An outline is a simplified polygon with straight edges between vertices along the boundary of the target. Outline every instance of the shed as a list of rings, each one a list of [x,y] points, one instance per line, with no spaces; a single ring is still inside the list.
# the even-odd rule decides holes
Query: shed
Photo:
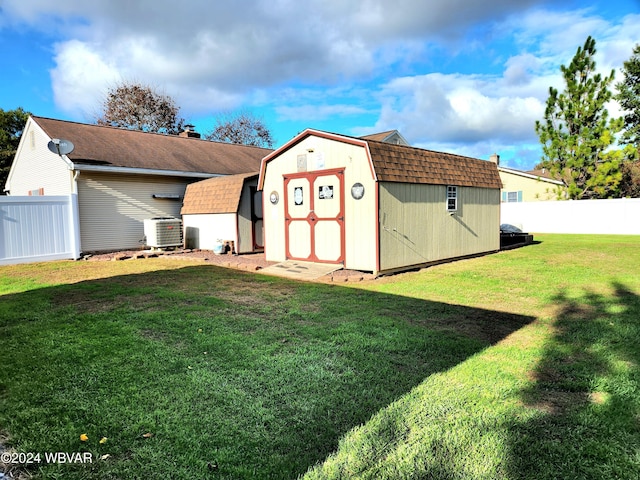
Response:
[[[495,163],[463,156],[313,130],[306,130],[262,160],[258,187],[263,191],[264,207],[265,256],[268,261],[294,260],[340,264],[345,268],[380,273],[404,270],[450,259],[497,251],[500,247],[500,177]]]
[[[203,180],[187,186],[181,212],[183,221],[185,243],[188,248],[195,248],[213,250],[218,240],[233,242],[234,253],[249,253],[263,250],[263,241],[262,196],[257,190],[258,173],[240,174]]]

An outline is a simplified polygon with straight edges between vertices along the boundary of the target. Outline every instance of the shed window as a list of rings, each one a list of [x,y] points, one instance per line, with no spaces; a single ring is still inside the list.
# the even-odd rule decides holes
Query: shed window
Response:
[[[447,189],[447,211],[456,211],[458,206],[457,187],[455,186],[448,186]]]

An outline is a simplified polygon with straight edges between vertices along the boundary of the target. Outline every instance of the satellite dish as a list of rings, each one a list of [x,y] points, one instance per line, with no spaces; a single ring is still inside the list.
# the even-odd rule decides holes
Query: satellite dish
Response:
[[[65,155],[70,153],[74,150],[74,145],[71,141],[62,139],[55,139],[55,138],[48,142],[48,149],[52,152],[59,155]]]

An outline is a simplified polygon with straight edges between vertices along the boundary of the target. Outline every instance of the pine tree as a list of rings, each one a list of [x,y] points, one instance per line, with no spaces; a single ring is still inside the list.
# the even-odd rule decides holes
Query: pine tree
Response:
[[[13,160],[16,153],[22,132],[30,114],[20,107],[14,110],[4,110],[0,107],[0,195],[4,193],[4,189]]]
[[[624,62],[622,72],[624,76],[624,80],[616,85],[618,92],[615,98],[620,104],[625,113],[623,117],[624,121],[624,130],[621,141],[622,143],[634,145],[640,149],[640,44],[635,46],[632,57],[628,61]]]
[[[569,66],[560,66],[565,83],[565,91],[561,92],[550,86],[543,123],[537,120],[535,128],[543,147],[542,165],[565,182],[568,197],[572,199],[605,198],[616,195],[621,176],[620,171],[621,156],[608,150],[616,141],[615,135],[619,132],[622,126],[622,119],[610,119],[605,104],[613,97],[609,87],[614,78],[614,70],[606,78],[595,72],[596,64],[593,58],[596,52],[595,40],[589,36],[583,47],[579,47]]]

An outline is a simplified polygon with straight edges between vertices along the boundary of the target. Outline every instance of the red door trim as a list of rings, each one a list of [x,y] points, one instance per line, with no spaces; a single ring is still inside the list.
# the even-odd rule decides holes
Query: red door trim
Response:
[[[344,264],[345,252],[345,226],[344,222],[345,216],[344,173],[344,168],[307,172],[303,172],[283,175],[284,185],[285,229],[285,255],[287,259],[324,263]],[[340,198],[339,213],[334,217],[318,217],[315,213],[315,182],[318,177],[327,176],[336,175],[339,181]],[[329,261],[319,259],[316,254],[316,242],[315,229],[318,221],[337,221],[340,227],[340,254],[338,259]],[[309,194],[310,198],[309,213],[305,218],[293,218],[289,213],[289,194],[288,185],[292,179],[306,178],[309,182]],[[295,257],[291,255],[290,248],[291,240],[289,234],[289,225],[292,220],[301,221],[305,221],[309,224],[310,230],[310,255],[306,258]]]

